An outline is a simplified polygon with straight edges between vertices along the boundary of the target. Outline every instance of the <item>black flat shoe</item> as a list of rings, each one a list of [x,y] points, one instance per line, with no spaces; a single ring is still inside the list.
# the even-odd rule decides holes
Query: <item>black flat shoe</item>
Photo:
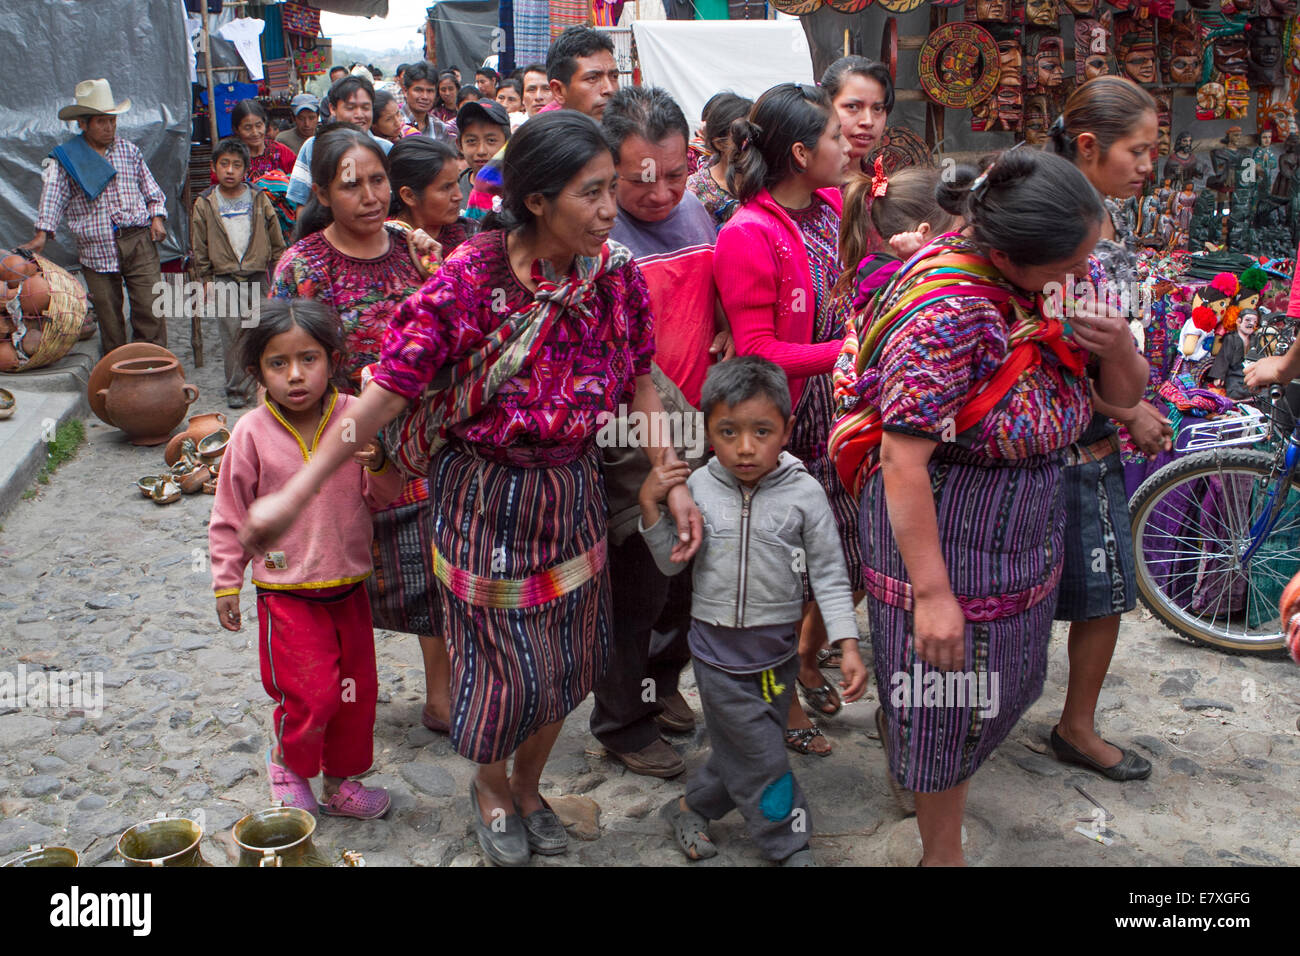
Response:
[[[528,846],[535,853],[542,855],[557,855],[565,853],[568,847],[568,834],[563,824],[547,802],[543,799],[543,808],[525,816],[516,804],[516,809],[525,829]]]
[[[1121,751],[1122,756],[1119,762],[1109,767],[1103,766],[1076,748],[1063,738],[1054,726],[1050,739],[1052,749],[1057,759],[1061,762],[1083,766],[1096,771],[1110,779],[1122,782],[1147,778],[1152,773],[1152,766],[1149,761],[1132,751],[1106,741]]]
[[[471,816],[479,844],[485,856],[494,864],[500,866],[527,866],[531,857],[529,842],[525,826],[518,814],[509,814],[500,819],[499,830],[483,822],[479,806],[475,784],[471,782],[469,795]]]

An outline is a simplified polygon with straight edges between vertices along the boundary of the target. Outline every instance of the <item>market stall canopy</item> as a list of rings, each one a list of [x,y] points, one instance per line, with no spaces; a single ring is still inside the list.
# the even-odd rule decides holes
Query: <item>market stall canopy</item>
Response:
[[[184,6],[176,0],[138,0],[130,4],[69,4],[63,0],[25,0],[0,18],[0,39],[4,49],[23,52],[22,61],[32,66],[0,72],[0,246],[8,247],[31,239],[42,187],[42,168],[53,148],[78,133],[76,124],[58,120],[58,111],[71,103],[78,82],[105,77],[119,99],[131,99],[131,109],[118,118],[117,135],[139,147],[153,175],[167,197],[168,237],[159,254],[165,260],[189,253],[188,216],[183,207],[191,138],[191,97]],[[64,267],[75,262],[75,246],[65,220],[45,254]]]
[[[348,15],[372,17],[387,17],[389,8],[389,0],[307,0],[308,5],[324,11]]]
[[[813,82],[811,54],[805,33],[798,21],[635,21],[632,25],[644,84],[665,88],[694,122],[709,98],[722,89],[753,98],[780,82]]]

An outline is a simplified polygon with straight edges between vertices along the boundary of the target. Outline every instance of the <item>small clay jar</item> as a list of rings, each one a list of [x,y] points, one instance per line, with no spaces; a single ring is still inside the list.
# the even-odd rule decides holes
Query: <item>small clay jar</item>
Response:
[[[200,465],[177,479],[183,494],[194,494],[199,492],[204,484],[210,479],[211,475],[206,466]]]
[[[127,867],[196,867],[208,865],[201,855],[200,846],[204,831],[197,822],[181,817],[170,817],[160,812],[156,818],[133,826],[123,833],[117,844],[117,851]]]
[[[43,314],[49,306],[51,289],[48,282],[39,274],[28,279],[23,283],[20,298],[23,314],[31,316]]]
[[[122,360],[111,367],[113,377],[111,385],[98,393],[104,400],[108,415],[135,445],[156,445],[166,442],[171,432],[184,418],[186,409],[198,398],[198,387],[184,382],[178,359],[163,357]]]
[[[3,868],[79,867],[79,856],[75,850],[66,847],[34,845],[30,845],[27,852],[3,864]]]
[[[39,272],[39,265],[15,253],[13,254],[5,254],[0,260],[0,281],[5,281],[14,286],[35,275]]]

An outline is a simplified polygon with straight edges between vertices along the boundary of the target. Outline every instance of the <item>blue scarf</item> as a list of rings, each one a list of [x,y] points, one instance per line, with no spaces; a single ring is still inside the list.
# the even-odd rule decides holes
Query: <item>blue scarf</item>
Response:
[[[108,184],[117,174],[117,170],[107,159],[88,144],[83,135],[78,135],[56,147],[49,155],[58,161],[65,171],[84,192],[92,202],[101,194]]]

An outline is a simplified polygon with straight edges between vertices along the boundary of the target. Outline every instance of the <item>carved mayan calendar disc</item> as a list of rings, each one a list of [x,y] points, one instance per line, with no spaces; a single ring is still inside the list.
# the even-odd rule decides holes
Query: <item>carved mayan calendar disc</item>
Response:
[[[911,166],[930,167],[934,165],[931,150],[924,140],[909,128],[904,126],[892,126],[885,129],[881,144],[866,156],[866,168],[873,168],[876,157],[881,157],[886,174],[891,175],[899,169]]]
[[[985,29],[972,22],[961,21],[945,24],[929,35],[920,50],[918,65],[921,84],[927,97],[945,107],[955,109],[967,109],[988,98],[996,88],[1000,72],[999,51],[993,36]]]
[[[853,14],[863,11],[873,0],[826,0],[827,4],[839,12],[847,14]]]
[[[877,0],[880,6],[893,13],[898,14],[910,12],[921,7],[926,0]]]

